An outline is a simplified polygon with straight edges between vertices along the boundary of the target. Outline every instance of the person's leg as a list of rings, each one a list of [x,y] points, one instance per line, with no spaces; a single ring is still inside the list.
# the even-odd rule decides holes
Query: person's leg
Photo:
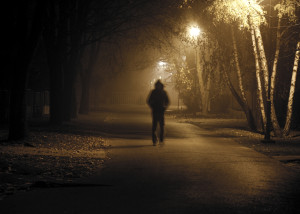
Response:
[[[157,115],[154,111],[152,117],[152,139],[153,143],[156,143],[157,139],[156,132],[158,120],[157,119]]]
[[[159,121],[160,127],[160,142],[163,142],[164,138],[164,115],[163,111],[160,115]]]

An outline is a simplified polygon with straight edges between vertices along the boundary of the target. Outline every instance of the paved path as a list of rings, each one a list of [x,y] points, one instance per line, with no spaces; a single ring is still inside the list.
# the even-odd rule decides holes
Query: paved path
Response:
[[[99,184],[104,186],[90,187],[39,189],[15,195],[0,202],[0,206],[4,213],[173,213],[297,213],[297,195],[299,196],[299,182],[296,174],[283,166],[279,161],[275,160],[242,146],[228,138],[216,137],[210,132],[189,124],[179,123],[168,117],[166,121],[166,142],[162,145],[152,146],[150,135],[150,120],[148,111],[135,110],[124,113],[116,113],[112,111],[101,120],[94,119],[93,124],[102,128],[110,138],[111,147],[108,154],[110,158],[106,163],[104,168],[93,177],[80,181],[87,183]]]

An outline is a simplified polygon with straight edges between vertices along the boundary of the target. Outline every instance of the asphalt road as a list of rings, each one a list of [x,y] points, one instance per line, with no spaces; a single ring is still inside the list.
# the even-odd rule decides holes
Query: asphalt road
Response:
[[[151,129],[150,111],[143,109],[134,108],[124,111],[109,109],[92,119],[86,118],[81,121],[94,129],[101,129],[111,145],[108,151],[108,159],[102,169],[92,177],[78,181],[87,184],[99,184],[95,186],[37,189],[27,192],[19,193],[0,202],[0,213],[157,213],[296,213],[300,211],[298,203],[300,194],[300,176],[283,165],[278,161],[270,158],[251,149],[242,146],[229,138],[215,137],[211,131],[201,129],[191,124],[181,123],[171,118],[166,118],[166,139],[164,144],[155,146],[152,145],[150,133]]]

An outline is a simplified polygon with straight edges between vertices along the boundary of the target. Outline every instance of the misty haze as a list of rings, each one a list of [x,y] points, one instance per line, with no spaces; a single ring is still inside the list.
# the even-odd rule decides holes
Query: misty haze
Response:
[[[300,213],[300,94],[299,73],[300,37],[300,0],[93,0],[53,1],[24,0],[3,3],[3,24],[2,72],[0,85],[0,213],[79,213],[156,213]]]

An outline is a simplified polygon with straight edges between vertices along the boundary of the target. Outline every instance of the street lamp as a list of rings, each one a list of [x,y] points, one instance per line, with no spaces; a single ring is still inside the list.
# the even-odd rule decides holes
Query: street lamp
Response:
[[[189,26],[188,32],[191,39],[195,41],[195,46],[196,58],[195,56],[196,62],[196,69],[197,67],[197,52],[198,38],[199,34],[200,36],[201,31],[199,27],[197,26],[191,26],[190,28]]]
[[[200,34],[201,31],[199,27],[197,26],[191,26],[188,31],[191,38],[193,39],[197,39],[197,38]]]
[[[199,27],[194,25],[194,26],[189,27],[188,32],[191,39],[195,41],[195,55],[196,67],[196,71],[197,69],[197,60],[198,60],[197,56],[197,52],[198,38],[199,34],[200,36],[201,31]]]
[[[199,58],[197,49],[198,43],[198,38],[201,32],[200,28],[197,26],[190,26],[188,30],[189,35],[193,41],[193,42],[195,45],[195,77],[194,81],[195,91],[195,96],[197,96],[197,93],[199,89],[198,86],[198,77],[199,73],[198,75],[199,67],[198,69]]]
[[[159,66],[161,66],[162,67],[166,65],[166,62],[160,61],[158,62]]]

